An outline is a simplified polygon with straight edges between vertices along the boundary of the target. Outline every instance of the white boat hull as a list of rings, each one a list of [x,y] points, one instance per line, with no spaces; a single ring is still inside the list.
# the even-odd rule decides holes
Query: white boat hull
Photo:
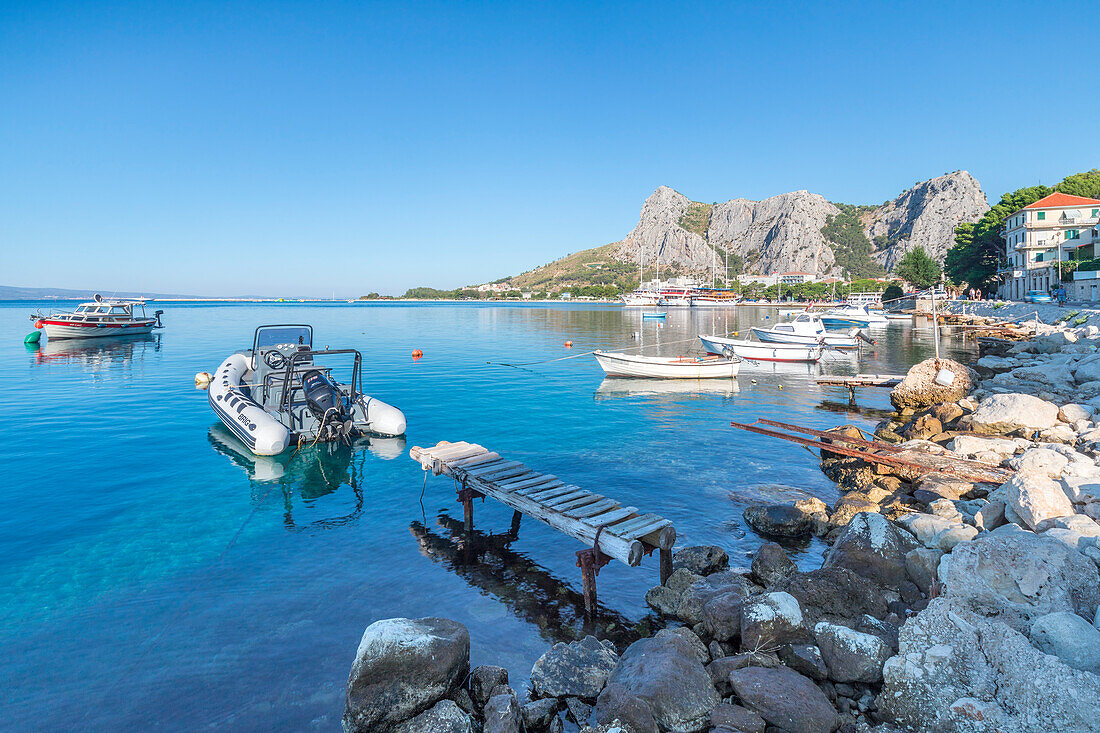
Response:
[[[246,377],[252,372],[247,359],[242,353],[233,353],[219,367],[208,389],[208,401],[218,418],[255,455],[277,455],[288,447],[290,440],[290,430],[244,393],[241,388],[247,381]]]
[[[757,327],[751,327],[753,332],[761,342],[789,344],[796,344],[808,346],[815,346],[818,342],[818,338],[806,335],[778,332]],[[835,348],[844,349],[854,349],[859,347],[860,341],[858,336],[827,333],[822,336],[824,343]]]
[[[597,351],[594,354],[601,367],[608,376],[619,377],[681,379],[731,378],[737,375],[740,365],[740,361],[723,358],[715,359],[652,357]]]
[[[824,347],[820,345],[809,346],[798,344],[767,343],[700,335],[700,339],[708,353],[724,354],[731,350],[738,358],[751,360],[785,362],[816,362],[820,360]]]
[[[77,338],[93,338],[113,336],[146,335],[151,333],[155,325],[155,320],[114,323],[95,322],[83,323],[65,323],[43,319],[42,329],[50,340]]]

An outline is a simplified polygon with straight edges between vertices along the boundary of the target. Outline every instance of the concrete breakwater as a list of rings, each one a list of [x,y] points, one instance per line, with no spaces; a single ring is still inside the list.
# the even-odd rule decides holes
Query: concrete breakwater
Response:
[[[878,426],[875,436],[917,454],[985,463],[1010,477],[1000,485],[824,451],[820,467],[844,493],[831,507],[809,494],[785,503],[749,507],[744,519],[769,541],[758,549],[749,567],[732,567],[721,547],[686,547],[675,553],[673,576],[647,593],[646,602],[662,616],[666,628],[621,648],[593,637],[555,645],[533,664],[529,690],[512,689],[506,669],[490,666],[469,668],[469,635],[461,624],[442,618],[380,620],[366,629],[349,678],[344,724],[348,731],[619,731],[640,733],[708,731],[999,731],[1100,730],[1093,708],[1100,697],[1100,424],[1100,327],[1040,324],[1032,340],[989,344],[972,368],[954,362],[930,360],[914,367],[891,396],[897,411]],[[812,533],[829,543],[820,569],[798,571],[780,543]],[[945,367],[955,376],[950,385],[936,384],[935,375]],[[1003,313],[991,310],[991,318],[1025,317]],[[840,427],[836,435],[851,435],[855,428]]]

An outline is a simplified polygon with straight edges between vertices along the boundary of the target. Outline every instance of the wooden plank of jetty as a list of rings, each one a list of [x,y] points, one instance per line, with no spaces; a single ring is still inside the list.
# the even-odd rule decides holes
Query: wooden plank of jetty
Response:
[[[661,582],[665,583],[671,573],[672,548],[677,537],[671,521],[654,514],[639,514],[635,507],[623,507],[617,501],[574,485],[566,484],[555,476],[537,472],[518,461],[507,460],[478,444],[441,442],[432,448],[411,447],[410,456],[436,475],[450,475],[460,484],[459,499],[464,504],[466,532],[473,532],[473,498],[491,497],[514,510],[513,526],[518,527],[519,514],[528,515],[587,545],[590,549],[577,552],[578,564],[581,568],[587,608],[592,612],[596,606],[595,577],[601,567],[613,558],[631,566],[638,566],[645,554],[659,549]]]

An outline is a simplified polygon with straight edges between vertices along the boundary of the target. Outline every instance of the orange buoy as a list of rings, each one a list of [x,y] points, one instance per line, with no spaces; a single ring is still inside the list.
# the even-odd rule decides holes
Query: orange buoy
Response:
[[[34,326],[37,330],[43,328],[43,319],[39,319],[34,322]]]
[[[423,355],[423,351],[419,349],[417,349],[412,352],[412,356],[414,359],[418,359],[422,357]]]
[[[563,344],[566,348],[570,348],[573,346],[573,342],[571,341],[567,341]]]

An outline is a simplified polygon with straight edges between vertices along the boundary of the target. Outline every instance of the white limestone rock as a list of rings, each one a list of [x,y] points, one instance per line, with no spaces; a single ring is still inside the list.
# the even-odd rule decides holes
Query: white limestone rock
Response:
[[[1057,423],[1058,407],[1051,403],[1027,394],[1010,393],[994,395],[983,399],[971,417],[972,430],[979,433],[1003,435],[1019,430],[1044,430],[1052,427]]]
[[[1018,473],[1002,486],[1007,507],[1029,527],[1033,529],[1044,520],[1073,514],[1073,506],[1060,484],[1048,476],[1037,473]]]

